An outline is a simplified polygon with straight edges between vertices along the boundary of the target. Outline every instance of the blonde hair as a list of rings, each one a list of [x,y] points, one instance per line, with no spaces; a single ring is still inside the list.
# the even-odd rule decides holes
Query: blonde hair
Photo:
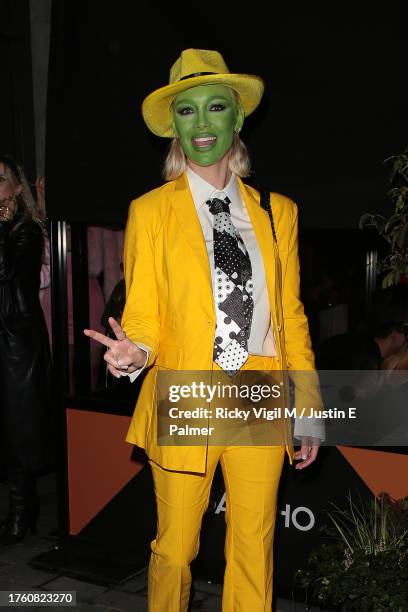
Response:
[[[37,206],[36,202],[33,196],[22,165],[9,155],[0,154],[0,163],[4,166],[15,185],[21,185],[22,189],[20,193],[16,195],[16,202],[17,204],[16,215],[10,231],[13,232],[23,223],[31,220],[37,223],[44,229],[45,227],[45,216]]]
[[[187,167],[187,159],[178,138],[173,138],[171,143],[164,163],[163,174],[166,181],[174,180],[180,177]],[[237,133],[235,133],[230,151],[229,164],[229,168],[231,172],[242,178],[249,176],[251,172],[251,165],[249,155],[247,148]]]

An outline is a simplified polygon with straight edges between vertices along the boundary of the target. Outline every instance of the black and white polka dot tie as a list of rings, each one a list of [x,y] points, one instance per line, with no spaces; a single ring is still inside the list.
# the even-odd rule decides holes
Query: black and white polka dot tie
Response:
[[[216,327],[214,347],[214,361],[232,377],[248,359],[248,341],[250,333],[254,307],[252,295],[253,291],[251,262],[245,245],[238,231],[232,223],[229,206],[231,202],[226,196],[224,200],[217,198],[210,199],[206,203],[214,217],[213,235],[214,239],[214,296],[216,307]]]

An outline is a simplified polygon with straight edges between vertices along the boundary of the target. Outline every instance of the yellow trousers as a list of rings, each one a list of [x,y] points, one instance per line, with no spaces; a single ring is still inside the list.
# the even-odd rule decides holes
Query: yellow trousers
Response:
[[[151,543],[151,554],[148,571],[148,612],[186,612],[189,601],[191,581],[190,564],[198,554],[202,517],[208,506],[212,480],[219,460],[226,488],[226,537],[224,550],[226,561],[222,602],[222,612],[270,612],[272,607],[273,542],[278,486],[285,454],[285,446],[214,446],[208,445],[206,474],[168,470],[149,459],[154,481],[158,520],[156,537]],[[272,358],[250,356],[243,368],[257,370],[277,369],[277,362]]]

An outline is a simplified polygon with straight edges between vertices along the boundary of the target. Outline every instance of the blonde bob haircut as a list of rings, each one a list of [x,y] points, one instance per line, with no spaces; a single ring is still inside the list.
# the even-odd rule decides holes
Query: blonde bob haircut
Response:
[[[178,138],[173,138],[166,157],[163,170],[164,179],[168,181],[174,180],[180,177],[187,167],[187,159]],[[242,141],[237,133],[235,133],[230,151],[229,164],[229,168],[231,172],[242,178],[249,176],[251,172],[251,165],[248,151],[245,145]]]

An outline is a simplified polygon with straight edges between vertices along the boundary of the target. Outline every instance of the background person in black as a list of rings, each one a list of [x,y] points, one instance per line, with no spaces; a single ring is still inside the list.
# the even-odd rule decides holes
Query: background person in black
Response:
[[[0,451],[1,469],[6,478],[9,491],[9,515],[0,525],[0,544],[14,544],[23,538],[28,528],[34,531],[39,507],[35,486],[35,473],[47,467],[49,389],[50,377],[50,355],[47,331],[39,299],[40,276],[43,248],[43,230],[35,209],[28,205],[24,192],[28,187],[22,169],[11,157],[0,155],[0,398]]]

